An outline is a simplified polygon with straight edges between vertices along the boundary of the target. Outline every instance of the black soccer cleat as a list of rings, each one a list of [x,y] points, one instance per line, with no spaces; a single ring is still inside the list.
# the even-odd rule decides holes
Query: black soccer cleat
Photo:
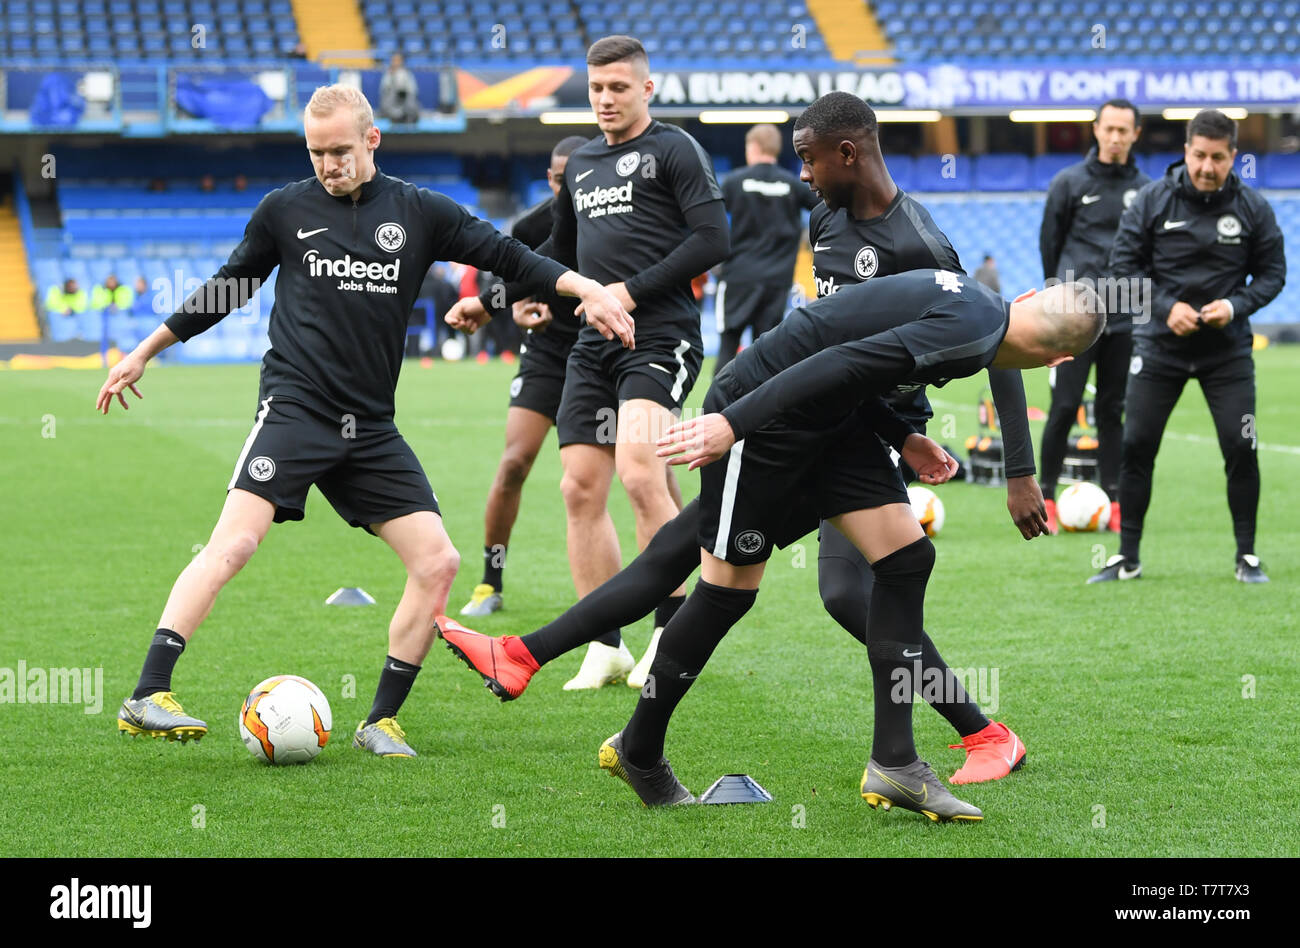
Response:
[[[1258,557],[1252,554],[1245,554],[1237,558],[1235,576],[1238,581],[1245,583],[1266,583],[1270,581],[1268,576],[1263,572],[1262,565]]]
[[[605,740],[599,749],[598,761],[600,767],[628,784],[637,794],[645,806],[670,806],[696,804],[696,800],[690,792],[675,776],[667,760],[661,757],[654,767],[643,769],[628,763],[623,757],[622,731]]]

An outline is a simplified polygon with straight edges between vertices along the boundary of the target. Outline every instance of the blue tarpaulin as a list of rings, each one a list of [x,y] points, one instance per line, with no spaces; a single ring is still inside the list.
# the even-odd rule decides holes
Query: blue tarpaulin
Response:
[[[176,105],[197,118],[207,119],[220,126],[233,127],[257,125],[264,114],[271,109],[273,102],[257,83],[244,79],[209,79],[201,80],[185,74],[178,74],[176,78]]]
[[[85,105],[84,99],[76,93],[76,85],[74,77],[66,73],[50,73],[43,78],[31,105],[29,116],[32,124],[42,126],[75,126],[83,113]]]

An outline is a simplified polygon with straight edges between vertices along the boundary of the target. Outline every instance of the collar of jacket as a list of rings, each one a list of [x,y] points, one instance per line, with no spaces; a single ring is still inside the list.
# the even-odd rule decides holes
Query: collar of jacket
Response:
[[[386,189],[393,179],[381,172],[376,165],[375,174],[371,179],[363,183],[360,188],[360,195],[357,203],[362,203],[372,199]],[[333,195],[326,191],[326,195],[336,201],[352,203],[352,195]]]
[[[1131,149],[1128,158],[1124,164],[1104,163],[1100,161],[1098,148],[1095,144],[1087,154],[1085,159],[1089,172],[1098,177],[1107,175],[1120,178],[1132,178],[1136,176],[1139,170],[1135,160],[1134,153]]]
[[[1211,193],[1198,190],[1188,176],[1184,158],[1180,159],[1169,166],[1166,171],[1166,176],[1173,178],[1179,194],[1186,202],[1209,207],[1228,202],[1235,198],[1240,187],[1240,180],[1235,171],[1230,171],[1223,187]]]

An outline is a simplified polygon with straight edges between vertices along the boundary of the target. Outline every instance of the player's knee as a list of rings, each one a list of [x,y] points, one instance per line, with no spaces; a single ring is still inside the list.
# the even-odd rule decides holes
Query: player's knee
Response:
[[[869,596],[867,584],[861,581],[854,570],[843,570],[832,567],[828,570],[824,567],[819,570],[819,590],[824,607],[830,616],[841,626],[856,636],[860,628],[865,633],[866,616],[869,608]]]
[[[210,544],[204,551],[209,557],[216,557],[229,576],[234,576],[252,557],[260,543],[259,537],[251,531],[237,531]]]
[[[502,459],[499,471],[500,484],[506,489],[512,491],[517,491],[521,489],[530,472],[534,457],[524,452],[507,450]]]
[[[900,585],[912,582],[926,581],[931,574],[935,561],[935,549],[929,537],[923,537],[875,561],[871,565],[876,584],[885,585]]]
[[[408,566],[408,575],[411,580],[423,589],[436,589],[445,587],[454,579],[460,564],[460,554],[449,542],[439,548],[435,548],[415,558]]]
[[[566,509],[570,515],[591,515],[604,514],[606,493],[600,479],[588,475],[584,472],[566,470],[561,480],[561,491]]]
[[[649,465],[637,463],[621,466],[619,470],[620,478],[631,504],[637,509],[654,507],[668,495],[668,489],[661,465]]]

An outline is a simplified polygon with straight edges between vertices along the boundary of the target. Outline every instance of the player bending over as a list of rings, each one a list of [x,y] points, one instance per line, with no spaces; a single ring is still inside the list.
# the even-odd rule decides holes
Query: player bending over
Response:
[[[850,287],[798,310],[743,354],[716,381],[705,401],[711,414],[671,429],[677,440],[664,451],[695,467],[726,455],[726,463],[705,467],[699,504],[701,580],[664,633],[651,673],[656,685],[653,699],[644,693],[628,726],[601,746],[601,766],[628,782],[648,806],[692,801],[661,754],[669,716],[726,631],[751,607],[770,550],[805,534],[820,518],[829,519],[866,556],[876,577],[866,632],[876,704],[873,748],[861,791],[871,804],[900,805],[939,819],[980,819],[979,810],[953,798],[915,752],[909,704],[889,700],[898,675],[913,675],[921,646],[923,593],[933,561],[933,548],[912,515],[900,474],[871,430],[881,426],[877,413],[864,414],[863,403],[901,384],[941,384],[988,367],[1020,368],[1059,363],[1092,343],[1105,321],[1094,293],[1071,283],[1010,304],[960,274],[922,269]],[[447,643],[482,651],[482,642],[444,626]],[[891,444],[907,443],[907,430],[890,421],[882,431]],[[935,474],[921,459],[923,480]],[[488,658],[507,654],[497,645]]]

